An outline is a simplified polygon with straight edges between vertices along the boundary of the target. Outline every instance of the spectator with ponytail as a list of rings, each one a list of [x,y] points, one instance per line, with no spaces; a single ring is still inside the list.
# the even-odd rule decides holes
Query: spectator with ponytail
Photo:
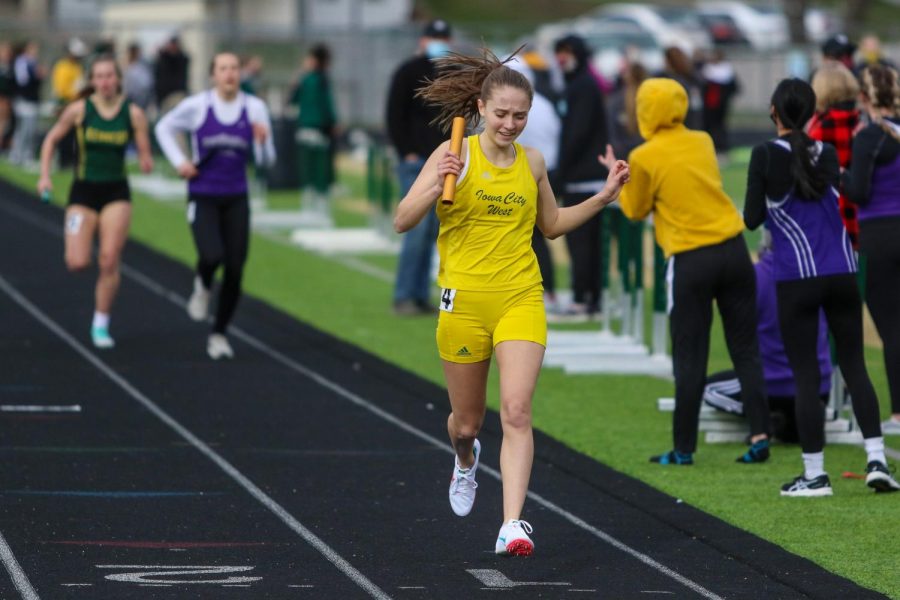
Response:
[[[863,353],[862,304],[855,277],[857,266],[850,240],[839,216],[836,189],[839,179],[838,156],[833,146],[811,140],[803,129],[815,111],[816,98],[811,86],[797,78],[780,81],[772,96],[770,114],[779,136],[752,149],[744,212],[745,224],[753,230],[765,222],[772,235],[779,325],[796,386],[796,416],[805,472],[780,488],[782,496],[807,497],[832,495],[831,483],[824,469],[824,413],[819,397],[821,375],[817,349],[819,314],[822,308],[836,344],[837,360],[850,392],[867,453],[866,484],[878,491],[898,491],[900,486],[892,477],[886,463],[877,397],[866,370]]]
[[[857,134],[853,141],[853,162],[849,170],[844,173],[844,189],[851,200],[859,204],[860,238],[860,249],[867,259],[866,301],[883,344],[884,358],[891,398],[891,417],[882,424],[884,434],[900,435],[900,237],[897,233],[900,229],[900,88],[897,71],[888,66],[876,64],[864,68],[861,74],[861,103],[871,122]]]
[[[528,80],[485,49],[480,57],[471,57],[453,53],[436,61],[440,75],[419,91],[423,100],[440,108],[435,122],[446,132],[454,117],[463,116],[472,127],[483,121],[484,130],[464,140],[459,157],[449,151],[449,141],[442,142],[431,154],[410,189],[397,208],[394,224],[398,233],[411,230],[436,208],[440,224],[437,244],[440,256],[439,284],[442,288],[437,335],[452,410],[447,423],[449,436],[456,455],[449,491],[450,508],[459,516],[466,516],[473,507],[477,485],[475,478],[481,452],[477,436],[484,419],[489,367],[494,353],[500,373],[500,416],[503,432],[500,458],[503,492],[503,520],[494,549],[500,555],[530,555],[533,551],[532,528],[522,517],[534,453],[530,407],[546,346],[546,320],[542,295],[541,274],[530,242],[535,224],[545,236],[555,238],[578,227],[616,199],[629,174],[626,162],[606,160],[609,176],[600,191],[573,206],[559,209],[549,183],[545,161],[540,152],[515,142],[526,126],[534,92]],[[444,177],[451,174],[458,176],[454,203],[441,203]]]

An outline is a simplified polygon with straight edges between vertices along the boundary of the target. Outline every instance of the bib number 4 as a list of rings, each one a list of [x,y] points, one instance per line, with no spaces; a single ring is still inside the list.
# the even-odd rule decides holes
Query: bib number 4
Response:
[[[444,288],[441,293],[440,310],[447,312],[453,312],[454,301],[457,290],[453,289],[448,289]]]

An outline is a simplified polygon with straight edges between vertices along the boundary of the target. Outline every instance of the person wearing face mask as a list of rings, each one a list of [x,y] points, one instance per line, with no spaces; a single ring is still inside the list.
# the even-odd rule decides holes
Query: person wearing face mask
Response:
[[[549,183],[545,159],[538,149],[523,146],[516,141],[525,129],[534,98],[532,86],[523,75],[504,65],[496,56],[484,49],[479,57],[452,54],[438,63],[447,69],[423,90],[424,99],[439,106],[440,122],[446,129],[456,115],[465,118],[470,125],[484,124],[483,132],[464,139],[459,155],[449,151],[449,141],[443,141],[432,152],[408,193],[397,207],[394,224],[397,233],[409,232],[436,208],[440,223],[439,237],[441,301],[436,336],[452,408],[447,422],[448,434],[456,456],[449,488],[450,507],[457,516],[467,516],[473,508],[477,487],[475,479],[482,449],[477,437],[484,419],[489,369],[494,355],[500,374],[500,417],[503,433],[500,455],[503,495],[503,521],[494,547],[498,555],[525,556],[533,553],[532,526],[522,519],[534,453],[531,413],[532,398],[543,361],[547,331],[540,270],[530,243],[534,226],[551,239],[570,232],[614,202],[630,176],[627,162],[611,160],[611,147],[604,156],[592,155],[591,160],[604,160],[611,174],[598,192],[573,207],[559,208]],[[440,202],[446,175],[458,176],[453,204]]]
[[[562,197],[562,204],[567,207],[578,205],[601,189],[607,175],[607,169],[593,158],[603,153],[609,140],[603,94],[600,84],[590,68],[590,51],[582,37],[570,35],[555,42],[556,59],[564,74],[566,85],[561,108],[562,122],[555,187]],[[565,236],[571,260],[573,301],[569,311],[573,317],[589,317],[601,310],[601,247],[600,243],[601,223],[598,215]]]
[[[399,66],[392,76],[387,103],[387,132],[398,158],[397,172],[402,194],[406,194],[418,175],[431,152],[444,138],[439,128],[433,122],[439,111],[417,96],[417,90],[439,75],[434,62],[450,50],[451,28],[445,20],[437,19],[427,24],[420,39],[417,54]],[[433,314],[436,310],[430,302],[432,257],[438,231],[438,221],[435,213],[431,210],[416,227],[403,238],[399,257],[393,297],[393,311],[400,316]]]
[[[249,245],[249,210],[246,165],[252,156],[257,164],[274,165],[275,155],[270,117],[264,101],[240,91],[239,59],[233,52],[220,52],[214,56],[210,70],[214,88],[184,99],[161,119],[155,129],[157,140],[170,163],[188,183],[188,219],[199,256],[193,291],[187,306],[188,315],[195,321],[206,321],[214,273],[224,265],[224,274],[213,329],[207,340],[207,354],[214,360],[233,357],[233,351],[225,335],[240,297],[243,268]],[[179,134],[189,134],[192,157],[185,156],[175,137]]]

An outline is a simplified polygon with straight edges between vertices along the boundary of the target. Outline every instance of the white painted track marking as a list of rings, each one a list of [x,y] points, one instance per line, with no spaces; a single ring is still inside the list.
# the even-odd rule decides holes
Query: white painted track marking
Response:
[[[13,583],[16,589],[24,600],[39,600],[39,597],[30,582],[27,575],[22,569],[15,557],[5,538],[0,533],[0,558],[9,573]]]
[[[77,412],[81,412],[81,405],[0,405],[0,412],[17,412],[32,413],[45,412],[54,413]]]
[[[345,388],[283,354],[236,326],[231,326],[234,336],[281,364],[297,372],[401,429],[452,455],[453,451],[449,444],[438,439],[393,415]],[[720,596],[688,578],[660,563],[651,557],[631,547],[599,529],[533,491],[528,491],[528,498],[573,524],[659,572],[669,577],[702,596],[711,600],[723,600]],[[182,308],[186,305],[186,298],[161,285],[141,272],[123,263],[121,267],[122,274],[142,286]],[[63,237],[60,228],[51,226],[43,220],[8,204],[0,204],[0,209],[56,237]],[[500,482],[500,472],[484,464],[480,464],[481,470]],[[63,334],[72,339],[68,334],[61,330]]]
[[[385,599],[391,598],[281,506],[226,460],[142,393],[50,318],[8,283],[4,277],[0,276],[0,287],[10,298],[116,384],[215,464],[259,502],[279,518],[282,522],[299,535],[343,573],[374,598]],[[0,553],[20,591],[19,584],[0,546]],[[19,567],[20,578],[28,579]],[[29,600],[38,596],[27,596],[23,594],[23,598]],[[9,557],[16,561],[9,551]]]
[[[418,438],[452,455],[454,452],[449,445],[388,412],[349,390],[287,356],[236,326],[232,325],[229,330],[233,336],[279,363],[301,374],[327,389]],[[528,497],[550,511],[648,566],[680,583],[703,597],[713,600],[723,600],[720,596],[697,583],[622,542],[533,491],[528,491]],[[186,305],[186,299],[173,291],[166,288],[130,266],[122,264],[121,269],[125,276],[182,308]],[[480,470],[487,473],[497,481],[501,481],[500,471],[480,462]]]

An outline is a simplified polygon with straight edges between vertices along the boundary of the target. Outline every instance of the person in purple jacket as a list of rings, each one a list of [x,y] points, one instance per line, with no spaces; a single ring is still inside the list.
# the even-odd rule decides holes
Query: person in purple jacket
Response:
[[[155,129],[157,139],[168,160],[188,183],[188,217],[198,254],[194,289],[187,306],[189,316],[198,322],[207,319],[212,281],[217,269],[224,264],[224,274],[212,331],[207,340],[207,353],[212,359],[233,358],[233,351],[225,334],[240,297],[243,268],[249,245],[249,208],[246,169],[251,156],[260,164],[272,165],[276,159],[268,110],[260,98],[240,92],[239,58],[233,53],[223,52],[214,56],[211,66],[213,88],[186,98],[160,120]],[[176,138],[179,133],[188,133],[192,157],[185,157]]]
[[[891,399],[891,417],[881,424],[885,435],[900,435],[900,237],[898,233],[900,229],[900,85],[897,71],[890,67],[876,64],[865,68],[861,74],[861,102],[871,122],[857,134],[853,141],[854,160],[844,175],[844,188],[849,199],[859,205],[858,217],[860,225],[860,250],[867,258],[866,301],[883,344],[884,358]]]
[[[751,230],[765,222],[772,235],[778,318],[786,354],[796,383],[796,416],[805,472],[781,487],[782,496],[807,497],[832,495],[831,483],[824,469],[824,412],[819,397],[821,377],[816,348],[821,309],[836,342],[837,362],[846,381],[867,452],[866,483],[877,491],[898,491],[900,486],[892,477],[886,463],[877,397],[866,369],[863,352],[862,304],[856,281],[856,258],[838,211],[836,187],[840,176],[835,147],[811,140],[802,129],[815,111],[815,95],[810,85],[798,79],[781,80],[771,99],[771,116],[779,136],[752,149],[743,219]]]
[[[795,411],[796,388],[793,374],[785,352],[778,321],[774,271],[774,257],[771,251],[771,238],[765,233],[769,241],[760,248],[759,261],[755,264],[758,320],[757,330],[760,354],[764,373],[766,393],[772,416],[775,437],[785,442],[796,443],[798,439]],[[744,415],[740,383],[732,370],[713,374],[708,377],[703,396],[704,402],[717,409],[740,416]],[[828,343],[827,326],[824,317],[820,312],[817,352],[821,381],[819,392],[823,406],[827,403],[831,385],[832,367]]]

